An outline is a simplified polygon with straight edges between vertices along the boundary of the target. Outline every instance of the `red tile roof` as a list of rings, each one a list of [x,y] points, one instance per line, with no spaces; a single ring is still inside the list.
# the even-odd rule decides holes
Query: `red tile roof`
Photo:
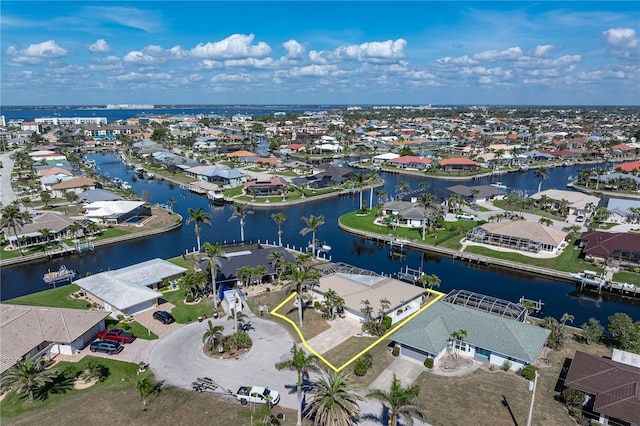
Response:
[[[640,161],[632,161],[634,162],[630,162],[619,164],[621,165],[616,166],[616,169],[619,169],[626,172],[639,171],[640,171]]]

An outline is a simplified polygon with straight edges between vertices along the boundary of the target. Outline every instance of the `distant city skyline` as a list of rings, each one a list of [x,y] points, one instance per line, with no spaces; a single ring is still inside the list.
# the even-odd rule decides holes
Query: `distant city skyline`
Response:
[[[0,19],[0,102],[4,105],[208,104],[448,105],[640,105],[640,14],[637,1],[499,2],[282,1],[177,2],[3,1]]]

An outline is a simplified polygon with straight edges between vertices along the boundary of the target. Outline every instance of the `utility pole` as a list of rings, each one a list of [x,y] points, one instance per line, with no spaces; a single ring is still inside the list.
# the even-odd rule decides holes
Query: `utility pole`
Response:
[[[539,374],[536,370],[534,377],[531,402],[528,415],[527,426],[531,426],[531,423],[534,405],[535,395],[537,385],[537,381]]]

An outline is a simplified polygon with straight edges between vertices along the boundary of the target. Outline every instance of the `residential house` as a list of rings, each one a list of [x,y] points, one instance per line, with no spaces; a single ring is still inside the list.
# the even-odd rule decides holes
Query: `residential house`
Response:
[[[482,244],[529,253],[547,253],[553,255],[559,255],[566,243],[565,242],[568,233],[539,223],[526,220],[510,220],[510,221],[494,223],[486,223],[476,227],[467,233],[466,238],[467,242],[472,243]]]
[[[594,259],[614,265],[629,265],[640,266],[640,234],[628,233],[614,233],[595,230],[582,233],[578,239],[582,248],[582,252],[585,257]]]
[[[73,355],[90,343],[105,326],[104,318],[109,314],[104,312],[75,309],[17,305],[2,303],[0,307],[0,340],[2,344],[2,355],[0,359],[0,376],[8,370],[18,361],[27,357],[50,359],[52,354]]]
[[[480,170],[481,165],[472,160],[467,158],[460,157],[458,158],[452,158],[440,160],[439,165],[442,171],[447,172],[464,172],[475,171]]]
[[[94,179],[86,177],[77,177],[50,185],[50,189],[52,193],[52,198],[64,198],[66,191],[74,192],[77,194],[90,189],[102,188],[102,184]]]
[[[421,157],[415,156],[403,156],[394,159],[388,160],[387,164],[396,166],[396,167],[413,170],[424,170],[428,169],[431,165],[432,161],[428,158]]]
[[[379,302],[383,299],[389,300],[389,306],[381,314],[390,317],[393,325],[418,311],[422,305],[426,292],[424,288],[417,286],[369,271],[363,270],[344,264],[338,263],[327,268],[323,271],[318,285],[312,286],[311,290],[317,300],[322,300],[329,290],[335,291],[344,301],[344,310],[348,317],[362,321],[366,320],[365,315],[361,310],[363,306],[361,301],[368,300],[373,308],[372,318],[379,318],[380,312]]]
[[[284,253],[284,260],[288,262],[295,263],[295,259],[288,251],[281,247],[264,248],[260,246],[243,245],[234,252],[232,248],[224,247],[225,255],[219,259],[221,264],[216,279],[221,286],[220,293],[224,291],[225,286],[227,289],[245,285],[238,271],[245,267],[256,268],[259,266],[265,266],[266,270],[262,275],[252,277],[252,282],[271,282],[277,274],[279,270],[278,265],[274,265],[269,256],[273,251],[279,251]],[[206,265],[200,266],[204,270]]]
[[[73,220],[60,213],[54,212],[46,212],[34,215],[31,222],[16,228],[17,233],[11,228],[5,228],[1,231],[5,234],[5,239],[10,242],[12,247],[16,248],[16,241],[22,239],[20,245],[22,247],[34,244],[41,244],[44,240],[42,231],[46,229],[51,231],[50,240],[61,239],[70,236],[69,228],[74,224]]]
[[[554,200],[558,204],[564,200],[567,204],[569,215],[583,215],[586,217],[590,216],[600,202],[600,198],[595,196],[576,191],[569,191],[563,190],[549,189],[531,195],[530,198],[536,200],[542,200],[546,197],[551,200]]]
[[[640,201],[616,198],[609,198],[607,206],[607,209],[610,213],[606,221],[608,222],[621,223],[635,223],[640,222]]]
[[[564,383],[566,387],[576,389],[585,393],[587,397],[584,406],[585,411],[593,413],[598,417],[598,423],[602,425],[623,425],[640,426],[640,355],[614,349],[612,359],[596,356],[577,350],[571,362]]]
[[[437,210],[431,206],[427,206],[427,213],[425,218],[425,211],[423,206],[419,205],[415,199],[408,201],[397,200],[385,202],[382,207],[383,221],[393,225],[414,228],[422,228],[424,222],[427,221],[433,220],[433,215],[436,214]]]
[[[469,186],[463,185],[455,185],[447,188],[451,192],[459,195],[466,201],[471,203],[486,202],[490,200],[496,200],[503,199],[506,193],[506,189],[500,187],[488,185]]]
[[[244,183],[244,190],[245,194],[253,197],[260,196],[281,196],[287,188],[286,182],[281,177],[271,177],[270,179],[264,180],[254,180]]]
[[[84,215],[86,219],[97,223],[118,224],[122,224],[128,221],[136,224],[145,219],[151,216],[151,208],[143,201],[136,201],[119,200],[115,201],[96,201],[84,206],[85,211]],[[140,219],[135,221],[131,218],[136,218]]]
[[[498,314],[481,310],[482,303],[474,305],[467,302],[463,305],[447,302],[452,298],[448,297],[435,303],[420,313],[391,336],[401,355],[423,362],[428,358],[432,358],[436,363],[452,351],[459,356],[502,367],[507,361],[511,370],[516,371],[527,365],[533,364],[540,354],[550,333],[547,329],[519,321],[503,313],[518,305],[498,299],[482,296],[486,306],[502,306],[506,308]],[[452,336],[461,329],[467,333],[461,340],[454,340]],[[481,296],[474,293],[473,297],[477,299]]]

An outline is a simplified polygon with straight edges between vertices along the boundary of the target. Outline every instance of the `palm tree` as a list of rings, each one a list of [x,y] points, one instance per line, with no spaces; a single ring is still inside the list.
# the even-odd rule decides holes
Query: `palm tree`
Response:
[[[309,392],[312,396],[306,409],[306,418],[313,419],[314,425],[319,426],[351,426],[360,416],[360,409],[357,401],[362,401],[365,399],[356,392],[361,388],[352,383],[352,379],[350,375],[344,373],[331,371],[326,375],[321,376],[317,381],[313,383],[312,388]]]
[[[423,421],[425,417],[425,409],[419,404],[417,400],[420,390],[419,386],[415,385],[406,387],[402,386],[399,380],[394,373],[392,382],[389,391],[375,390],[367,394],[367,397],[375,399],[383,403],[388,405],[391,411],[390,426],[395,426],[398,418],[402,416],[408,426],[413,426],[413,416]]]
[[[278,229],[277,233],[278,235],[278,245],[282,247],[282,236],[283,232],[282,229],[282,225],[286,220],[287,216],[284,212],[281,212],[277,213],[272,213],[271,218],[276,222]]]
[[[194,223],[194,231],[196,235],[197,241],[197,250],[199,253],[201,249],[200,238],[201,228],[201,224],[211,225],[211,215],[204,212],[202,207],[195,210],[191,206],[188,210],[188,214],[189,216],[186,221],[187,224]]]
[[[52,236],[54,235],[52,230],[48,228],[44,228],[39,230],[42,239],[44,239],[44,252],[46,253],[48,246]]]
[[[312,253],[315,258],[316,242],[316,232],[324,223],[324,215],[317,216],[311,215],[308,217],[301,217],[301,220],[305,222],[307,226],[300,231],[300,235],[305,235],[310,232],[312,233]]]
[[[238,203],[234,204],[234,210],[232,215],[229,220],[230,221],[236,218],[239,218],[240,225],[241,231],[241,242],[244,242],[244,229],[245,219],[246,215],[253,214],[253,211],[247,210],[246,205]]]
[[[28,394],[28,398],[30,402],[34,402],[34,391],[39,388],[43,387],[47,383],[53,381],[56,373],[49,370],[45,370],[44,365],[44,360],[41,358],[38,359],[28,356],[24,360],[18,361],[6,374],[2,379],[2,385],[14,389],[19,393],[25,390]]]
[[[217,274],[221,266],[220,257],[224,256],[224,251],[219,243],[214,245],[208,242],[204,242],[204,249],[209,257],[209,262],[211,269],[211,281],[213,297],[214,305],[214,312],[217,312],[218,308],[218,299],[216,281]]]
[[[365,176],[364,173],[360,172],[351,176],[351,180],[354,182],[356,187],[359,188],[359,204],[358,208],[363,209],[362,191],[362,187],[365,180]]]
[[[422,193],[417,200],[416,204],[422,207],[423,209],[422,232],[422,239],[425,240],[426,236],[426,226],[429,208],[430,204],[432,203],[435,198],[432,194],[428,193]]]
[[[541,191],[541,186],[543,181],[548,179],[549,178],[548,169],[544,167],[540,167],[542,168],[537,168],[534,173],[535,176],[539,183],[538,186],[538,191],[536,192],[540,193]]]
[[[273,250],[267,255],[267,259],[271,260],[271,265],[276,272],[279,281],[281,277],[281,273],[283,269],[282,267],[285,261],[285,252],[283,251]]]
[[[294,344],[291,349],[291,358],[275,364],[275,368],[278,370],[289,370],[297,372],[297,396],[298,402],[297,406],[298,412],[297,425],[300,426],[302,423],[302,377],[304,373],[306,375],[310,372],[319,372],[320,370],[316,364],[318,357],[313,354],[307,355],[303,349]]]
[[[402,180],[396,185],[395,192],[398,193],[402,193],[406,192],[410,189],[410,185],[406,180]]]
[[[238,323],[243,324],[245,324],[244,323],[248,317],[248,315],[244,314],[241,310],[237,310],[233,308],[231,308],[229,313],[230,313],[228,320],[233,320],[234,322],[234,333],[238,333]]]
[[[427,275],[429,274],[422,273],[418,278],[418,282],[422,287],[426,289],[427,288],[431,289],[435,287],[437,288],[441,286],[441,281],[439,277],[435,274]]]
[[[147,404],[147,398],[153,393],[155,389],[155,385],[150,379],[145,377],[136,383],[136,389],[139,391],[140,399],[145,407]]]
[[[541,217],[538,222],[539,223],[546,226],[553,226],[553,220],[550,219],[545,217]]]
[[[316,269],[304,268],[305,267],[299,268],[293,267],[289,275],[289,283],[282,287],[285,292],[292,288],[296,292],[298,301],[299,324],[300,328],[303,328],[303,319],[302,304],[303,306],[302,294],[305,288],[306,284],[317,281],[319,277],[319,273]]]
[[[16,244],[22,255],[22,250],[18,238],[18,230],[23,226],[28,223],[30,215],[26,214],[27,213],[21,211],[17,203],[13,202],[3,209],[1,218],[0,219],[0,228],[9,228],[13,231],[13,235],[16,239]]]
[[[467,335],[467,331],[463,329],[460,329],[455,331],[451,333],[451,337],[454,345],[454,354],[457,360],[460,348],[460,347],[464,339]]]
[[[217,343],[219,347],[222,341],[224,327],[220,325],[214,326],[213,325],[211,320],[208,320],[208,327],[204,334],[202,339],[203,343],[208,350],[212,352]]]
[[[52,195],[50,191],[44,191],[40,193],[40,198],[44,203],[45,207],[48,207],[48,203],[51,201],[52,197]]]

